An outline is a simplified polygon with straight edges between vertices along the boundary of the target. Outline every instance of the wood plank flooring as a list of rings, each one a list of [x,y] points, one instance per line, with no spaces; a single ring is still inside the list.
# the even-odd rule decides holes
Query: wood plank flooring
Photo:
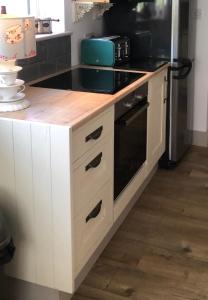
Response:
[[[208,148],[193,147],[179,166],[173,170],[159,170],[139,200],[126,219],[72,299],[77,300],[201,300],[208,300]]]

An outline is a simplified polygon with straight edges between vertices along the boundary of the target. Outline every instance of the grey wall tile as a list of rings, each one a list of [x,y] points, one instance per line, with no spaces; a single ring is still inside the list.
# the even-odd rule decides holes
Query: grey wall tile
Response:
[[[69,56],[64,55],[59,57],[58,57],[56,61],[56,67],[57,71],[60,71],[66,68],[65,66],[69,66],[71,65],[71,61]]]
[[[16,63],[24,68],[20,73],[18,77],[26,81],[27,82],[38,79],[44,76],[50,75],[70,67],[71,65],[71,36],[65,36],[63,37],[59,37],[43,41],[37,41],[37,56],[29,59],[20,60]]]
[[[23,71],[22,71],[19,73],[18,78],[20,78],[26,81],[27,82],[28,82],[35,79],[40,77],[40,64],[38,63],[33,63],[35,64],[31,64],[25,65]]]

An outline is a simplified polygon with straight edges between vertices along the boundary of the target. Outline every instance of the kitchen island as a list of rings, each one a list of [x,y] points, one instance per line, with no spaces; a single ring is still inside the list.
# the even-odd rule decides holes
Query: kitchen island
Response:
[[[17,250],[14,260],[6,267],[6,273],[10,276],[72,294],[80,284],[89,270],[129,211],[153,174],[158,161],[165,149],[166,102],[167,96],[167,65],[153,73],[147,73],[141,78],[120,91],[114,95],[67,91],[33,87],[28,87],[26,91],[27,97],[31,103],[31,107],[23,111],[0,114],[0,136],[1,140],[0,155],[1,166],[0,173],[0,206],[10,222]],[[121,99],[141,86],[147,81],[149,87],[148,98],[149,106],[147,116],[147,159],[141,168],[115,202],[113,198],[114,130],[114,106]],[[89,164],[102,152],[102,159],[98,166],[88,169]]]

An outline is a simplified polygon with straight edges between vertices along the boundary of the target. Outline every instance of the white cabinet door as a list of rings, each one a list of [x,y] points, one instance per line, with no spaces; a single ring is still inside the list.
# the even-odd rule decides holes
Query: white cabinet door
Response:
[[[163,71],[154,76],[149,82],[149,101],[150,105],[148,110],[147,143],[147,172],[149,173],[163,154],[165,150],[166,123],[166,113],[167,91],[167,70],[163,70]]]

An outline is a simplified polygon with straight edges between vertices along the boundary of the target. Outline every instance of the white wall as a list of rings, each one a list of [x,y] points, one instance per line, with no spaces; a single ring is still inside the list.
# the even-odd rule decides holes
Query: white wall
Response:
[[[73,23],[72,18],[72,0],[65,0],[65,18],[67,31],[68,30],[73,32],[71,41],[72,61],[72,66],[76,65],[80,63],[79,59],[80,53],[80,41],[86,37],[86,34],[93,33],[96,35],[102,35],[103,27],[103,23],[102,18],[95,20],[93,20],[92,13],[87,13],[83,18],[83,19],[76,23]]]
[[[196,1],[196,9],[192,11],[191,26],[192,33],[191,46],[191,51],[195,59],[195,72],[194,76],[193,85],[190,90],[190,96],[194,98],[193,100],[194,104],[193,109],[193,130],[195,131],[206,132],[208,129],[208,78],[207,74],[208,70],[208,0],[191,0],[191,2]],[[193,39],[194,33],[194,29],[196,32],[196,37]]]
[[[86,38],[86,34],[93,33],[96,35],[102,35],[103,25],[102,19],[100,20],[92,20],[92,16],[90,12],[78,23],[76,23],[71,26],[71,31],[73,32],[71,40],[72,61],[72,65],[75,65],[79,63],[80,49],[80,41],[85,38]]]

